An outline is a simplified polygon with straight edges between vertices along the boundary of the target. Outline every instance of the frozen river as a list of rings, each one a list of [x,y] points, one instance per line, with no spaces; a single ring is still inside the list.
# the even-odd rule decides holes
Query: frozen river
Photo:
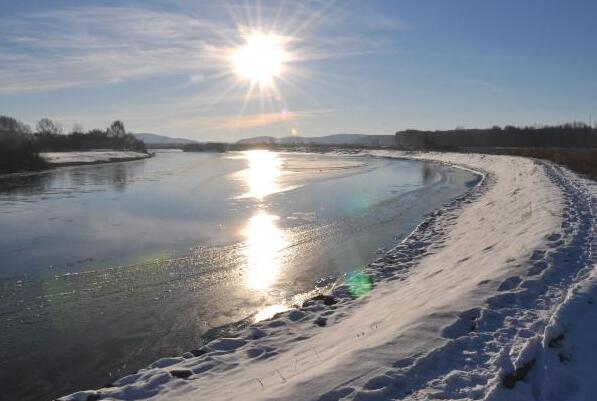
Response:
[[[2,395],[21,400],[44,400],[80,389],[100,386],[159,359],[196,348],[208,339],[250,321],[266,318],[299,302],[316,288],[328,286],[376,259],[378,253],[395,245],[419,223],[424,215],[466,190],[477,178],[462,170],[421,162],[367,157],[254,151],[221,154],[164,152],[151,159],[133,162],[61,168],[39,173],[0,178],[0,363]]]

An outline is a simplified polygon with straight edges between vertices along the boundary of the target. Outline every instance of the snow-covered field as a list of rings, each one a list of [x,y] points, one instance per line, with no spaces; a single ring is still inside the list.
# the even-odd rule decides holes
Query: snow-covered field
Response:
[[[53,165],[63,165],[88,164],[120,161],[147,158],[148,154],[132,151],[84,151],[80,152],[44,152],[39,155],[47,162]]]
[[[597,282],[595,271],[597,254],[595,233],[597,209],[595,184],[553,164],[506,156],[387,152],[377,151],[378,156],[428,159],[467,167],[483,174],[484,179],[466,195],[454,200],[430,216],[404,242],[365,269],[362,275],[334,289],[330,295],[309,302],[272,320],[257,323],[234,338],[221,338],[179,357],[161,359],[138,373],[119,379],[106,388],[72,394],[63,400],[135,400],[139,399],[174,400],[422,400],[441,399],[470,400],[597,400]]]

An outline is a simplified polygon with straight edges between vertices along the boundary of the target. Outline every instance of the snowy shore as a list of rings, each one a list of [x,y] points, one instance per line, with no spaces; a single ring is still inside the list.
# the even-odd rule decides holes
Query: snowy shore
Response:
[[[46,152],[40,153],[40,156],[49,164],[53,167],[62,166],[93,164],[128,161],[148,158],[150,155],[144,153],[131,151],[82,151],[80,152]]]
[[[518,157],[378,151],[370,153],[382,157],[404,157],[431,160],[466,167],[483,175],[482,181],[465,195],[454,200],[430,216],[398,246],[366,268],[362,276],[334,289],[331,295],[311,301],[272,320],[257,323],[234,338],[221,338],[179,357],[161,359],[145,369],[116,381],[106,388],[75,393],[60,400],[135,400],[139,399],[172,400],[416,400],[439,399],[478,400],[590,400],[597,392],[594,365],[597,361],[597,338],[592,334],[597,327],[597,287],[596,268],[597,185],[553,164]]]

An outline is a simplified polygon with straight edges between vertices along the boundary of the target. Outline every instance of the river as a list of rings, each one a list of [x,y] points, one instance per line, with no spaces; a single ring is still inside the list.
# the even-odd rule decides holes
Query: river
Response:
[[[59,168],[39,173],[0,177],[0,399],[45,400],[81,389],[100,387],[161,357],[180,354],[252,321],[268,318],[361,269],[408,234],[427,214],[468,189],[477,180],[469,171],[417,161],[381,159],[367,156],[287,153],[259,150],[226,154],[159,152],[154,158],[132,162]]]

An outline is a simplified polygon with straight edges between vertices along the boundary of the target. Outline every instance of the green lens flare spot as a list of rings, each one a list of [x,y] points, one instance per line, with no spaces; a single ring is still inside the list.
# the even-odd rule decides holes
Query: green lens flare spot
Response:
[[[367,294],[371,291],[373,287],[373,283],[371,278],[367,275],[362,273],[358,273],[350,277],[348,281],[349,291],[353,298],[358,298],[363,296]]]

